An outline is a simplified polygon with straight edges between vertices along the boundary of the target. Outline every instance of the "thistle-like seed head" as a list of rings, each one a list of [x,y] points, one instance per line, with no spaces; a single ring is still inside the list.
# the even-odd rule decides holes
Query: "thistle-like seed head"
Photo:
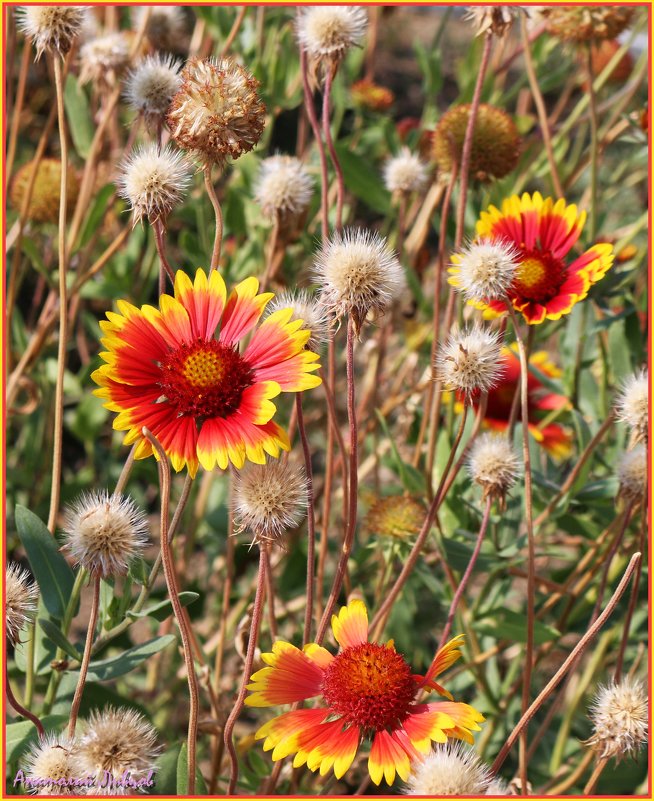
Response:
[[[617,471],[620,487],[619,492],[625,499],[636,502],[647,496],[648,487],[648,475],[647,448],[642,444],[638,444],[631,450],[624,453],[618,464]]]
[[[528,14],[528,9],[516,7],[500,5],[493,5],[489,6],[477,6],[469,8],[464,18],[471,23],[476,30],[476,36],[480,36],[486,34],[491,34],[498,37],[503,37],[510,29],[513,24],[518,18],[521,12]]]
[[[85,42],[80,49],[80,83],[92,82],[97,87],[101,88],[109,86],[114,86],[118,78],[129,64],[130,48],[129,40],[125,32],[112,32]]]
[[[504,372],[504,364],[501,356],[499,338],[498,334],[488,329],[476,325],[470,329],[455,332],[439,350],[436,363],[438,377],[446,390],[461,392],[469,400],[476,393],[489,391],[497,384]]]
[[[472,748],[465,746],[459,741],[455,744],[438,745],[421,761],[414,761],[407,786],[404,791],[405,794],[435,797],[481,795],[485,794],[491,780],[489,768],[483,764]]]
[[[477,437],[472,446],[468,459],[468,468],[471,478],[482,487],[485,498],[490,496],[503,502],[506,494],[516,481],[520,465],[519,460],[513,448],[507,438],[501,435],[488,433]]]
[[[285,155],[276,155],[262,160],[254,191],[255,199],[268,218],[296,216],[301,214],[308,208],[313,192],[314,184],[301,161],[297,158]]]
[[[471,243],[459,253],[453,255],[450,283],[468,300],[479,301],[499,300],[504,298],[515,280],[518,267],[519,251],[511,244],[504,241],[492,241],[485,238]]]
[[[548,32],[558,38],[576,43],[609,39],[614,39],[629,26],[636,10],[628,6],[612,5],[583,5],[581,6],[565,6],[547,7],[540,9],[540,16],[545,20]]]
[[[180,63],[174,57],[158,54],[147,56],[128,75],[126,79],[124,95],[129,105],[136,111],[143,115],[148,125],[155,124],[163,120],[169,108],[172,98],[181,85],[181,78],[179,74]]]
[[[77,795],[75,787],[66,783],[76,780],[82,780],[84,776],[77,758],[77,743],[63,734],[49,733],[33,744],[23,760],[23,771],[26,777],[34,785],[30,788],[32,793],[45,796],[60,795]]]
[[[74,41],[79,34],[88,12],[87,7],[56,5],[33,5],[18,7],[17,12],[17,26],[32,42],[36,50],[36,59],[39,59],[44,51],[64,57],[70,49]]]
[[[9,563],[6,568],[5,590],[6,620],[6,636],[12,644],[17,644],[20,632],[27,622],[33,619],[37,609],[39,590],[37,585],[31,581],[29,573],[17,563]]]
[[[633,442],[647,442],[648,436],[649,410],[649,384],[647,371],[642,370],[628,378],[622,387],[616,401],[616,409],[619,419],[625,422],[632,429]]]
[[[293,312],[291,321],[300,319],[304,322],[301,328],[311,330],[311,335],[305,346],[306,349],[316,352],[323,346],[328,336],[329,322],[324,306],[318,302],[317,298],[306,289],[286,290],[276,294],[266,307],[265,313],[266,317],[278,310],[292,308]]]
[[[590,716],[593,726],[593,735],[585,742],[602,758],[614,758],[618,761],[629,755],[635,756],[648,739],[648,697],[644,684],[640,681],[626,678],[617,683],[613,682],[609,685],[600,687],[593,701]]]
[[[299,44],[313,62],[334,68],[338,65],[350,48],[359,45],[365,34],[367,26],[367,11],[359,6],[332,6],[315,6],[299,9],[296,18],[296,33]]]
[[[149,9],[150,13],[146,23],[145,36],[152,47],[157,51],[179,53],[187,32],[184,14],[180,5],[169,5],[141,6],[131,7],[132,28],[136,31],[140,30],[144,15]]]
[[[403,147],[398,155],[389,159],[384,166],[383,176],[386,187],[390,192],[400,194],[408,194],[412,192],[418,192],[427,184],[429,167],[417,155],[412,154],[408,147]]]

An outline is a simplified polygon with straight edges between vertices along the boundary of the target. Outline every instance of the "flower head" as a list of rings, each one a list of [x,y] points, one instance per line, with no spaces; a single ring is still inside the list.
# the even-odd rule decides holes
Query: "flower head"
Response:
[[[460,392],[468,402],[478,392],[488,392],[498,383],[504,371],[500,356],[500,349],[498,333],[476,325],[471,328],[453,333],[439,351],[436,363],[439,379],[443,382],[445,389]]]
[[[151,224],[160,219],[164,223],[174,207],[180,203],[191,181],[191,168],[183,154],[169,146],[160,151],[155,142],[137,147],[121,167],[121,172],[118,182],[120,195],[130,203],[133,219],[135,225],[145,217]]]
[[[222,163],[228,157],[236,158],[253,149],[258,142],[265,126],[266,109],[258,93],[259,82],[243,67],[232,59],[201,59],[194,57],[188,60],[181,73],[181,86],[172,99],[168,112],[167,121],[173,137],[179,146],[193,153],[198,159],[207,163]]]
[[[497,240],[480,239],[476,242],[472,242],[459,253],[452,255],[452,267],[450,271],[453,275],[450,282],[469,300],[478,302],[489,299],[497,300],[505,297],[515,280],[518,267],[519,250],[511,243]]]
[[[565,258],[580,237],[586,218],[585,212],[578,212],[576,205],[567,206],[563,198],[555,202],[550,198],[545,199],[537,192],[532,195],[513,196],[503,201],[501,210],[492,205],[482,213],[476,227],[478,239],[488,242],[512,246],[517,250],[517,269],[514,281],[507,293],[508,299],[529,324],[540,324],[546,319],[557,320],[570,312],[575,304],[586,297],[591,286],[601,280],[612,265],[614,256],[612,246],[606,243],[595,244],[568,264]],[[506,311],[506,302],[486,297],[480,301],[471,301],[472,305],[484,310],[484,317],[493,317]],[[460,266],[456,262],[451,269],[450,283],[460,283]]]
[[[316,6],[299,9],[296,18],[296,34],[300,46],[313,61],[337,66],[350,48],[359,45],[367,29],[367,11],[359,6],[345,6],[331,5],[329,6]]]
[[[137,32],[140,28],[145,14],[149,9],[150,13],[145,28],[145,36],[154,49],[166,52],[179,52],[186,33],[186,24],[183,11],[181,6],[172,5],[139,6],[131,7],[132,26]]]
[[[377,84],[373,80],[364,78],[353,83],[350,90],[353,102],[357,105],[370,110],[380,112],[387,111],[393,104],[395,100],[395,94],[387,87]]]
[[[618,761],[628,755],[635,756],[648,739],[648,722],[649,716],[648,697],[644,684],[640,681],[626,678],[619,682],[601,687],[594,699],[590,715],[593,726],[593,734],[586,742],[602,759],[615,757]]]
[[[39,593],[38,586],[30,580],[29,573],[17,563],[8,563],[5,576],[5,615],[6,635],[11,643],[15,644],[18,640],[20,632],[27,622],[33,619],[36,612]]]
[[[485,794],[490,782],[490,770],[480,759],[473,749],[465,746],[461,742],[449,743],[437,746],[421,761],[415,762],[404,794],[427,796],[464,796]]]
[[[624,453],[617,466],[617,472],[620,488],[620,493],[628,500],[636,501],[646,497],[648,488],[648,469],[647,450],[644,445],[638,444],[631,450]]]
[[[383,176],[386,187],[390,192],[407,194],[420,191],[428,181],[428,167],[417,155],[412,154],[408,147],[403,147],[398,155],[389,159],[384,166]]]
[[[404,540],[415,537],[418,533],[425,520],[425,508],[418,500],[404,494],[377,498],[371,506],[364,519],[364,529],[370,534]]]
[[[606,39],[614,39],[630,25],[634,15],[634,9],[628,6],[610,5],[601,5],[589,6],[567,6],[545,7],[540,10],[541,17],[545,20],[548,32],[557,37],[567,41],[578,42],[594,41]]]
[[[376,233],[361,229],[349,228],[342,234],[336,232],[317,254],[315,261],[315,278],[321,289],[320,298],[326,309],[337,317],[348,314],[352,316],[357,332],[370,312],[376,316],[382,315],[399,296],[405,285],[404,272],[395,253],[389,248],[385,240]]]
[[[49,733],[33,744],[24,759],[23,770],[26,778],[34,785],[30,790],[34,793],[40,795],[78,795],[74,785],[75,780],[82,780],[84,775],[77,759],[76,742],[61,734]]]
[[[517,164],[520,151],[521,139],[511,118],[503,111],[487,104],[480,104],[475,121],[469,167],[469,175],[480,181],[488,181],[492,178],[502,178],[513,170]],[[463,104],[452,108],[443,115],[433,135],[433,157],[441,171],[446,174],[450,174],[456,165],[460,165],[471,105]]]
[[[268,217],[273,218],[278,215],[281,217],[301,215],[308,207],[313,193],[314,184],[301,161],[294,157],[282,155],[275,155],[262,161],[256,183],[254,195],[257,202]]]
[[[64,528],[67,535],[67,541],[64,547],[78,564],[85,568],[93,575],[105,578],[125,574],[132,559],[140,553],[146,544],[148,527],[146,516],[129,497],[110,495],[105,491],[83,495],[67,512]]]
[[[235,520],[240,529],[250,531],[254,536],[254,541],[259,544],[265,542],[280,543],[284,534],[298,526],[304,516],[308,500],[306,478],[303,471],[287,463],[271,462],[263,465],[248,464],[237,473],[234,488],[234,514]]]
[[[94,391],[110,410],[119,412],[113,427],[127,432],[124,444],[138,443],[135,455],[138,460],[152,454],[152,446],[141,430],[146,427],[157,437],[177,471],[186,466],[193,477],[200,464],[209,471],[217,465],[224,470],[231,461],[239,470],[247,460],[264,465],[266,453],[274,457],[290,447],[286,434],[273,419],[276,409],[272,399],[282,392],[298,392],[320,385],[320,379],[311,373],[319,368],[318,355],[304,348],[311,332],[302,328],[302,320],[291,321],[293,309],[280,309],[254,330],[272,293],[258,294],[258,281],[251,277],[236,285],[228,298],[224,281],[216,270],[208,275],[199,268],[193,281],[181,270],[175,276],[174,297],[162,294],[158,309],[148,305],[140,309],[122,300],[118,301],[119,313],[108,312],[108,320],[101,322],[106,350],[101,356],[107,362],[91,375],[100,388]],[[239,342],[252,334],[243,354],[238,351]]]
[[[27,211],[27,219],[37,223],[56,223],[58,219],[60,196],[61,168],[61,160],[52,158],[45,158],[40,160],[37,169],[32,193]],[[20,166],[16,172],[11,182],[9,192],[11,202],[15,209],[20,212],[27,189],[30,184],[34,161],[32,160]],[[67,210],[72,212],[79,193],[79,178],[77,172],[69,167],[67,174],[67,184],[66,188]]]
[[[485,497],[489,496],[503,500],[506,494],[516,481],[519,467],[519,460],[508,439],[501,435],[488,433],[477,437],[471,449],[468,461],[468,468],[472,479],[482,487]]]
[[[92,711],[77,750],[77,760],[84,775],[96,776],[100,785],[107,771],[118,781],[127,770],[135,782],[145,776],[154,766],[155,760],[159,752],[156,733],[150,723],[139,713],[132,709],[109,707],[101,712]],[[101,794],[111,794],[111,785]]]
[[[642,441],[646,442],[648,438],[649,414],[649,388],[647,371],[642,370],[629,377],[622,387],[616,402],[616,408],[620,420],[624,422],[632,429],[634,442]]]
[[[136,111],[143,115],[147,123],[151,124],[162,121],[170,105],[172,98],[181,85],[181,79],[179,75],[179,62],[171,56],[157,54],[146,57],[127,75],[124,95],[129,105]]]
[[[83,44],[80,50],[80,82],[85,83],[91,81],[98,86],[109,85],[114,85],[118,77],[129,64],[130,48],[129,40],[125,32],[112,32],[90,40]]]
[[[314,295],[304,288],[298,290],[284,290],[276,295],[270,302],[266,308],[265,314],[266,318],[280,309],[292,309],[291,321],[302,320],[302,327],[311,333],[305,347],[310,350],[317,351],[323,346],[327,338],[329,323],[325,308]]]
[[[460,656],[461,636],[454,638],[439,650],[425,675],[416,675],[391,641],[385,644],[368,643],[368,619],[365,605],[360,600],[354,600],[332,617],[332,629],[340,650],[336,656],[314,642],[300,650],[286,641],[275,641],[272,653],[261,655],[267,666],[252,676],[246,704],[256,707],[276,706],[314,698],[319,699],[320,706],[287,712],[265,723],[256,733],[256,739],[264,739],[264,751],[272,750],[273,761],[295,754],[293,766],[304,765],[325,775],[331,768],[338,779],[347,772],[363,739],[372,739],[368,767],[372,781],[378,785],[383,778],[390,786],[397,774],[405,781],[409,778],[410,762],[429,752],[432,741],[444,743],[451,737],[472,742],[472,731],[478,731],[483,716],[469,705],[452,701],[452,696],[434,680]],[[423,704],[417,700],[423,691],[435,690],[450,700]]]
[[[27,37],[31,39],[36,49],[36,58],[39,59],[44,51],[57,54],[63,57],[67,54],[76,38],[79,34],[88,12],[87,7],[58,5],[33,5],[19,7],[17,17],[17,24],[19,28]]]
[[[487,34],[492,34],[498,37],[503,37],[509,30],[520,13],[529,13],[523,8],[500,5],[493,5],[491,6],[477,6],[469,8],[465,16],[466,20],[470,21],[476,30],[476,36]]]

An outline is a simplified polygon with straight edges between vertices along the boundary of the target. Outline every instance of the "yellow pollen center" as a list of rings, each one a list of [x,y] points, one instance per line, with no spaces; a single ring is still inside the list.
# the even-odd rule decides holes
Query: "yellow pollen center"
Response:
[[[521,263],[518,270],[517,278],[524,288],[530,288],[540,283],[546,274],[546,268],[542,261],[536,258],[526,258]]]
[[[214,352],[198,351],[190,354],[185,361],[182,370],[184,376],[191,385],[195,387],[202,388],[215,385],[221,381],[225,374],[225,365],[219,354]]]

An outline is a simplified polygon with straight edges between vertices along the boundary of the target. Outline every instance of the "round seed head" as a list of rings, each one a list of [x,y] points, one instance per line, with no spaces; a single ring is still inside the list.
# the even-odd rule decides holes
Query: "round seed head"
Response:
[[[276,461],[261,465],[250,463],[236,474],[233,508],[235,520],[240,531],[247,530],[253,534],[255,543],[260,544],[266,542],[281,544],[282,537],[288,531],[296,528],[304,517],[307,504],[307,487],[306,478],[303,471],[286,463]]]
[[[67,510],[64,529],[68,537],[64,549],[68,551],[76,563],[87,569],[94,576],[106,577],[126,574],[132,559],[142,551],[147,541],[147,518],[129,497],[110,495],[105,491],[82,495],[76,504]]]
[[[17,12],[17,26],[32,42],[36,50],[36,58],[39,59],[44,51],[62,56],[66,56],[75,39],[79,34],[88,11],[86,7],[55,5],[46,6],[38,5],[18,7]]]
[[[312,197],[314,184],[301,161],[294,157],[283,155],[276,155],[265,159],[261,162],[259,174],[255,186],[255,199],[267,216],[273,219],[277,214],[281,217],[301,215],[308,207]]]
[[[181,64],[171,56],[156,54],[147,57],[127,76],[124,95],[129,105],[136,111],[143,114],[149,125],[162,121],[170,105],[172,98],[181,85],[181,79],[178,73]]]
[[[450,283],[463,294],[467,300],[482,301],[501,299],[506,296],[515,279],[518,266],[519,253],[513,245],[507,242],[484,239],[471,243],[459,253],[453,255]]]
[[[508,491],[512,487],[516,480],[519,468],[519,460],[513,448],[505,436],[494,434],[483,434],[475,439],[468,458],[468,470],[473,480],[483,488],[484,499],[489,496],[502,501]]]
[[[635,756],[648,739],[648,698],[644,683],[630,678],[626,678],[618,683],[613,682],[609,685],[600,687],[593,701],[590,716],[593,727],[593,735],[585,742],[602,758],[615,758],[619,761],[626,756]]]
[[[394,300],[400,296],[405,284],[404,272],[396,255],[388,246],[386,241],[376,233],[367,230],[350,228],[341,233],[335,233],[317,254],[314,266],[315,278],[321,289],[320,298],[327,311],[337,317],[351,314],[357,333],[368,314],[379,316],[386,312]]]
[[[145,217],[152,223],[158,220],[165,222],[170,213],[181,201],[191,181],[191,167],[183,154],[167,145],[160,153],[157,145],[153,143],[138,147],[123,164],[121,174],[118,180],[119,194],[130,203],[134,225]]]
[[[418,500],[406,495],[394,495],[376,499],[366,514],[364,521],[364,528],[369,534],[403,540],[414,538],[420,530],[425,520],[425,508]]]
[[[496,6],[483,6],[471,7],[467,12],[464,18],[472,24],[476,31],[476,36],[480,36],[486,34],[491,34],[502,38],[509,30],[513,24],[518,18],[521,11],[528,14],[528,10],[515,7],[498,5]]]
[[[293,312],[291,321],[300,319],[304,322],[302,328],[310,330],[311,335],[304,348],[315,352],[321,348],[327,338],[329,325],[327,315],[324,308],[310,292],[305,289],[299,290],[284,290],[276,295],[268,304],[265,311],[266,317],[278,310],[292,308]]]
[[[60,198],[61,164],[60,160],[51,158],[43,158],[39,163],[27,212],[27,219],[37,223],[57,223],[58,219]],[[34,161],[32,160],[20,166],[12,179],[9,192],[12,205],[17,211],[21,210],[24,198],[31,179]],[[67,200],[67,210],[72,212],[79,193],[79,178],[77,172],[69,167],[67,174],[66,196]]]
[[[491,775],[488,767],[481,762],[474,750],[458,743],[438,746],[420,762],[414,761],[405,794],[440,797],[446,796],[484,795],[490,783]]]
[[[637,501],[647,496],[648,486],[648,474],[647,451],[645,445],[639,444],[632,449],[624,453],[617,467],[617,473],[620,486],[619,493],[628,500]]]
[[[78,795],[74,787],[74,780],[83,780],[83,775],[77,758],[75,741],[62,734],[49,733],[33,744],[24,759],[23,768],[26,779],[30,780],[30,790],[33,794],[46,796],[59,795]]]
[[[265,126],[266,109],[258,94],[259,82],[241,65],[230,59],[210,59],[202,60],[194,57],[188,61],[181,73],[181,86],[173,97],[168,111],[167,120],[173,137],[179,146],[191,152],[200,160],[206,163],[223,163],[227,157],[236,158],[253,149],[258,142]]]
[[[359,45],[365,34],[367,26],[367,13],[364,8],[356,6],[333,6],[316,6],[299,9],[296,18],[296,34],[300,46],[313,61],[327,61],[337,65],[351,47]]]
[[[607,39],[614,39],[631,24],[634,14],[634,9],[627,6],[611,5],[602,6],[571,6],[549,7],[540,9],[540,15],[545,21],[549,33],[563,40],[577,43]]]
[[[438,376],[446,390],[461,392],[469,401],[473,394],[489,391],[498,383],[504,373],[504,365],[501,355],[498,334],[475,324],[473,328],[453,333],[439,351],[436,364]]]
[[[170,5],[148,6],[136,6],[131,9],[132,28],[136,31],[140,30],[144,15],[150,8],[150,14],[146,23],[145,35],[151,46],[156,50],[168,52],[178,52],[187,32],[184,14],[180,5]]]
[[[39,593],[38,586],[30,580],[30,574],[17,563],[9,563],[6,568],[5,590],[6,618],[6,635],[12,644],[17,644],[20,632],[27,622],[33,619],[36,612]]]
[[[622,386],[616,402],[616,408],[619,419],[625,422],[632,430],[634,442],[642,441],[647,442],[648,436],[649,410],[649,395],[648,374],[646,370],[642,370],[630,377]]]
[[[384,167],[383,175],[386,188],[393,193],[405,193],[418,192],[426,185],[428,178],[428,166],[416,155],[412,154],[408,147],[403,147],[398,155],[388,160]]]
[[[126,32],[113,32],[85,42],[80,49],[80,83],[92,82],[99,87],[115,85],[116,80],[129,64],[130,46]]]

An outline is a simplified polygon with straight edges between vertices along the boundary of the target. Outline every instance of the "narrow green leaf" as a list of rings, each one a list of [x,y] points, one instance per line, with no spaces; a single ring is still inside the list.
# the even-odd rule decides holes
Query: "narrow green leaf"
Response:
[[[348,143],[343,142],[335,145],[338,157],[342,168],[347,189],[372,209],[386,216],[390,211],[390,195],[384,185],[379,171],[371,167],[370,162],[357,154],[351,151]]]
[[[183,743],[180,750],[177,763],[177,794],[183,796],[187,795],[188,780],[187,749],[187,744]],[[196,765],[196,780],[195,793],[198,795],[207,795],[208,791],[203,777],[198,767]]]
[[[78,662],[81,658],[82,654],[78,651],[73,644],[69,642],[58,627],[51,621],[47,619],[39,618],[37,622],[50,641],[72,658]]]
[[[64,91],[64,104],[70,132],[76,152],[81,158],[86,158],[89,152],[94,133],[94,127],[87,97],[75,77],[69,75],[66,80]]]
[[[107,184],[95,194],[92,204],[85,220],[84,226],[80,235],[79,246],[82,247],[87,243],[100,224],[104,216],[110,201],[116,191],[116,187],[112,184]]]
[[[494,617],[480,620],[475,623],[475,631],[479,634],[488,634],[499,640],[508,640],[520,643],[526,643],[527,623],[525,615],[506,609],[497,612]],[[535,621],[534,628],[534,641],[537,646],[561,638],[560,632],[553,627],[544,624],[539,621]]]
[[[159,756],[156,762],[155,787],[147,791],[151,794],[155,794],[158,796],[176,795],[177,791],[177,768],[181,745],[182,744],[178,743],[169,748],[163,754]]]
[[[177,639],[172,635],[165,635],[153,639],[142,644],[132,647],[118,656],[94,662],[89,665],[87,681],[108,681],[129,673],[150,657],[172,644]]]
[[[133,619],[137,619],[147,617],[151,617],[161,622],[170,616],[173,612],[172,605],[170,600],[165,600],[140,612],[127,611],[126,615]],[[199,597],[198,593],[188,591],[180,593],[178,597],[182,606],[187,606],[191,604]]]

